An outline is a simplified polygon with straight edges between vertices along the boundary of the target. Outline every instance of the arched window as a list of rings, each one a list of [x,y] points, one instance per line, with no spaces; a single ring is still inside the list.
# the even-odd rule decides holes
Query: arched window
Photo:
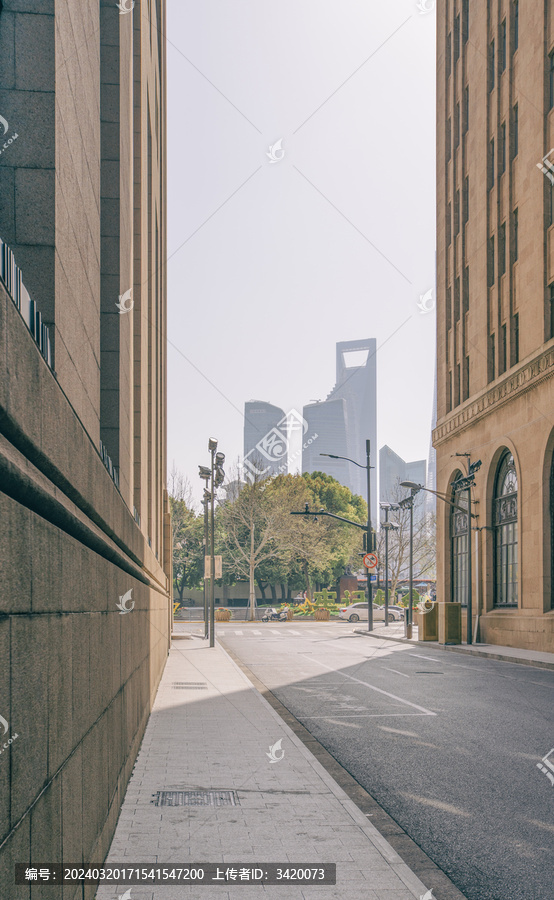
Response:
[[[518,567],[517,559],[518,547],[518,480],[513,457],[508,450],[501,459],[496,478],[493,506],[495,597],[495,604],[499,606],[518,606],[518,587],[517,583]]]
[[[459,508],[451,507],[451,560],[452,582],[452,600],[467,605],[468,558],[468,532],[467,491],[452,492],[451,500]],[[453,480],[456,480],[461,477],[461,473],[458,472]]]

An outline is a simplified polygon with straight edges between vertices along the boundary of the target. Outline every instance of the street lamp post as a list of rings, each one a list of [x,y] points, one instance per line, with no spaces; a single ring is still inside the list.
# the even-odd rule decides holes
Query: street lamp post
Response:
[[[389,585],[388,545],[389,530],[399,528],[398,524],[389,520],[389,512],[392,508],[395,510],[399,508],[397,504],[381,503],[380,506],[385,512],[385,521],[381,526],[385,531],[385,627],[388,627]]]
[[[349,462],[361,468],[366,469],[367,479],[367,526],[365,527],[366,535],[366,553],[375,549],[373,540],[371,518],[371,496],[370,473],[372,467],[370,463],[370,440],[366,438],[366,464],[365,466],[349,458],[340,456],[334,454],[320,453],[319,455],[334,459],[341,459]],[[372,585],[370,573],[366,564],[367,589],[368,603],[368,631],[373,631],[373,612]],[[359,523],[349,523],[357,525]]]
[[[210,491],[205,491],[206,504],[205,509],[205,528],[207,523],[207,503],[211,500],[210,519],[210,568],[209,591],[209,645],[212,649],[215,645],[215,510],[215,491],[223,483],[224,473],[222,466],[226,456],[222,453],[216,453],[218,444],[217,439],[209,438],[208,449],[211,454],[211,467],[199,466],[200,478],[210,483]],[[207,545],[206,540],[204,565],[206,565]],[[205,623],[207,622],[206,609],[206,597],[205,602]]]
[[[210,648],[214,648],[215,638],[215,520],[214,516],[215,484],[215,455],[218,443],[216,439],[210,438],[208,444],[208,448],[211,454],[211,496],[210,529],[210,555],[211,559],[210,564],[210,635]]]
[[[421,490],[421,486],[408,482],[402,482],[401,486],[406,487],[410,487],[410,496],[402,500],[399,505],[404,508],[409,508],[410,512],[410,531],[409,554],[409,595],[408,618],[406,624],[406,637],[410,640],[412,636],[413,618],[413,514],[414,500],[417,493]]]
[[[205,488],[202,502],[204,509],[204,561],[207,554],[209,536],[208,507],[211,497],[211,493]],[[204,638],[208,640],[208,593],[206,589],[206,580],[204,577],[203,582],[204,619]]]

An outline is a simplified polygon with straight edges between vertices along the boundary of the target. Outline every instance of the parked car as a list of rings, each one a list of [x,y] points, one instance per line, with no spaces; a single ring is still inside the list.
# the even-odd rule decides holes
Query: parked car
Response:
[[[339,618],[347,619],[350,622],[367,621],[368,615],[367,602],[359,602],[340,609],[339,614]],[[404,620],[404,610],[400,607],[391,605],[388,609],[388,621],[391,622]],[[385,613],[384,606],[379,606],[373,603],[373,620],[377,622],[380,621],[385,622]]]

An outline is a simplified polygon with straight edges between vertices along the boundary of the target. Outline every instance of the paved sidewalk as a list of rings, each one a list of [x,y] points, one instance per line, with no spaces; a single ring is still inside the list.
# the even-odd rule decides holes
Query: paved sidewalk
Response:
[[[367,900],[420,900],[428,890],[255,688],[220,646],[210,649],[193,642],[174,641],[133,775],[130,781],[107,863],[218,863],[230,865],[240,863],[337,864],[337,886],[265,886],[236,883],[200,886],[132,886],[128,900],[160,900],[258,898]],[[155,806],[152,795],[161,790],[235,790],[240,805],[227,807]],[[102,886],[97,893],[97,900],[114,900],[128,891],[128,886]],[[280,741],[284,757],[274,764],[268,758],[270,747]]]
[[[368,632],[367,628],[359,627],[355,629],[355,633],[376,638],[399,641],[413,644],[430,649],[439,649],[492,659],[528,665],[541,668],[554,669],[554,654],[542,651],[538,651],[480,643],[469,645],[465,643],[454,645],[445,645],[432,641],[419,641],[417,625],[413,627],[413,636],[409,642],[404,636],[404,624],[392,624],[386,627],[382,625],[375,626],[373,632]]]

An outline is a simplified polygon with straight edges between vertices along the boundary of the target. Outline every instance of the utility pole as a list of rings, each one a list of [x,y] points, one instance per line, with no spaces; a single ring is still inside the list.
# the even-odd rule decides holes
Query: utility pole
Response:
[[[370,475],[371,471],[370,458],[370,440],[366,438],[366,461],[367,483],[367,508],[368,512],[367,527],[367,552],[374,552],[372,537],[371,518],[371,494]],[[366,565],[368,598],[368,631],[373,631],[373,603],[372,599],[373,591],[370,572]]]
[[[206,483],[210,482],[211,491],[205,490],[204,494],[206,503],[205,508],[205,554],[204,558],[205,572],[208,551],[207,530],[208,513],[207,504],[211,500],[210,527],[210,573],[208,595],[206,591],[206,577],[204,578],[205,606],[205,632],[208,619],[206,605],[209,597],[209,645],[212,649],[215,645],[215,519],[214,511],[215,503],[215,491],[223,483],[225,475],[222,466],[226,456],[222,453],[216,453],[218,443],[216,439],[210,438],[208,444],[208,449],[211,454],[211,467],[199,466],[199,475]]]
[[[381,503],[381,507],[385,512],[385,521],[382,525],[382,527],[385,531],[385,626],[388,626],[389,586],[388,540],[389,530],[398,528],[398,524],[394,522],[389,521],[389,513],[390,509],[399,509],[398,505],[387,503]]]

